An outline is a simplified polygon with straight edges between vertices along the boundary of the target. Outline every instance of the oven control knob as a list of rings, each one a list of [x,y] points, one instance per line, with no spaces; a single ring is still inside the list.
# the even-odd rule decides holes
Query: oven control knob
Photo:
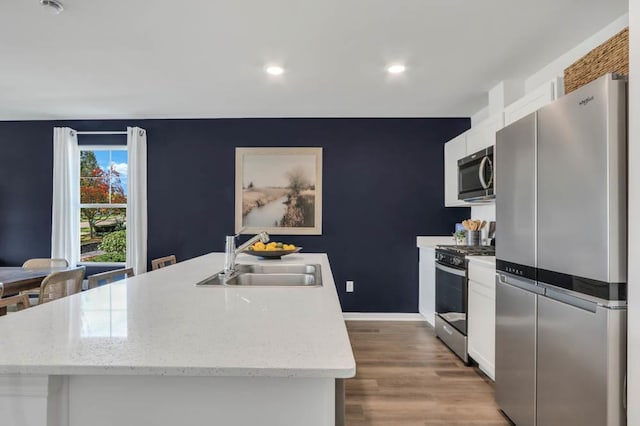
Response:
[[[462,264],[463,262],[463,260],[459,258],[453,258],[452,261],[454,265],[458,266]]]

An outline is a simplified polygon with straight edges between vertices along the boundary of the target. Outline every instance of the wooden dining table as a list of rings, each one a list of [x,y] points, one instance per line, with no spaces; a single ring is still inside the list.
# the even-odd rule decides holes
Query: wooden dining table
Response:
[[[53,272],[68,270],[73,268],[64,267],[29,269],[21,267],[0,267],[0,298],[6,296],[17,294],[20,292],[39,288],[42,281],[46,276]],[[0,308],[0,316],[4,313],[5,308]]]

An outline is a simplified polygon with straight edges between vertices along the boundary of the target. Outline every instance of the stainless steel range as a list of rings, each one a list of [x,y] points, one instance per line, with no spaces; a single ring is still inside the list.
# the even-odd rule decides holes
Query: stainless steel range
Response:
[[[436,246],[436,312],[435,325],[436,335],[455,353],[467,364],[468,360],[467,345],[467,316],[468,298],[467,265],[466,256],[495,256],[495,247],[491,246]]]

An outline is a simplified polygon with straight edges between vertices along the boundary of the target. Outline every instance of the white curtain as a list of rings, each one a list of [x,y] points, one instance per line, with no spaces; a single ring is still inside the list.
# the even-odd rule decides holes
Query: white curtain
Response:
[[[127,267],[133,267],[135,275],[147,272],[147,143],[146,130],[136,127],[127,127],[128,162],[128,188],[127,211]]]
[[[52,224],[52,243],[51,258],[65,258],[71,266],[76,266],[79,261],[80,250],[79,173],[79,151],[76,131],[70,128],[62,127],[55,127],[53,138],[54,146]]]

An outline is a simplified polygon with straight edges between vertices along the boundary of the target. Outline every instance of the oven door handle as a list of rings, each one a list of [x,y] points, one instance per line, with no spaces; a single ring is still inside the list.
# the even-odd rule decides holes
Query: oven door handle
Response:
[[[444,272],[450,273],[461,277],[466,277],[466,272],[465,270],[455,269],[441,264],[436,262],[436,269],[438,269]]]

